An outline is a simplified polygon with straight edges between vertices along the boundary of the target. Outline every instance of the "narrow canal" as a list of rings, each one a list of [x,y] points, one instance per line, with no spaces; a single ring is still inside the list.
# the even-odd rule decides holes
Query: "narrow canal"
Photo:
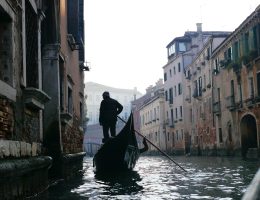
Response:
[[[154,199],[158,200],[163,199],[167,200],[172,199],[221,199],[223,200],[240,199],[260,166],[260,161],[244,161],[239,158],[200,157],[174,157],[174,160],[189,172],[186,173],[165,157],[159,156],[151,157],[145,156],[140,158],[133,172],[126,174],[118,174],[117,176],[107,177],[102,176],[98,177],[93,173],[92,158],[88,157],[84,158],[84,170],[81,176],[68,181],[61,181],[55,185],[51,186],[48,191],[49,200],[55,200],[60,199],[64,200],[89,199],[120,199],[124,200],[133,199]]]

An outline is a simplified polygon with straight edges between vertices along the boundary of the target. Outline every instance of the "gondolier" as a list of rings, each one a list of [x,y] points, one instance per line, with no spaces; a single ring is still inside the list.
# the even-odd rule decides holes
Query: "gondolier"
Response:
[[[104,136],[103,140],[104,144],[109,138],[109,130],[112,137],[115,137],[116,133],[116,127],[117,115],[118,115],[122,112],[123,108],[123,106],[116,100],[110,97],[110,96],[109,92],[105,91],[102,95],[103,96],[103,100],[101,101],[100,108],[99,122],[100,124],[103,128],[103,136]]]
[[[95,173],[100,173],[115,172],[132,170],[134,167],[139,157],[139,154],[147,149],[144,147],[143,149],[139,150],[137,141],[134,128],[133,119],[133,114],[131,113],[128,120],[122,130],[114,137],[110,139],[105,143],[101,147],[94,156],[93,161],[94,169]],[[145,141],[144,144],[145,146]]]

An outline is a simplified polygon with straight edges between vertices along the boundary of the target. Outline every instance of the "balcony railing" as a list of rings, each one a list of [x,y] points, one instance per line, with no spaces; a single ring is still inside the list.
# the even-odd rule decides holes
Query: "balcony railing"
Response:
[[[248,99],[247,98],[244,102],[248,108],[252,107],[255,103],[256,102],[253,94],[252,97],[251,95]]]
[[[235,98],[234,95],[233,95],[226,97],[226,108],[227,108],[231,111],[235,110],[236,106],[235,102]]]
[[[221,106],[220,101],[213,103],[213,113],[217,114],[215,115],[220,115],[221,113]]]

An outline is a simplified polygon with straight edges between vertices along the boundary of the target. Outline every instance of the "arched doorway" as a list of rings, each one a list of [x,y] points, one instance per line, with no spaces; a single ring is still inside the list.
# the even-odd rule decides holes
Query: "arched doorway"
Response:
[[[249,148],[257,148],[257,131],[256,122],[255,118],[251,115],[247,114],[249,115],[245,115],[241,120],[240,128],[241,132],[241,144],[242,156],[245,157]]]

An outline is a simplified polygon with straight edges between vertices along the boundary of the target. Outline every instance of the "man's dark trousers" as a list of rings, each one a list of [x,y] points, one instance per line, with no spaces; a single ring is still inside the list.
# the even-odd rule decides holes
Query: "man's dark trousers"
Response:
[[[110,124],[103,124],[103,130],[104,140],[110,139],[109,138],[109,129],[112,137],[116,136],[116,123],[112,123]]]

